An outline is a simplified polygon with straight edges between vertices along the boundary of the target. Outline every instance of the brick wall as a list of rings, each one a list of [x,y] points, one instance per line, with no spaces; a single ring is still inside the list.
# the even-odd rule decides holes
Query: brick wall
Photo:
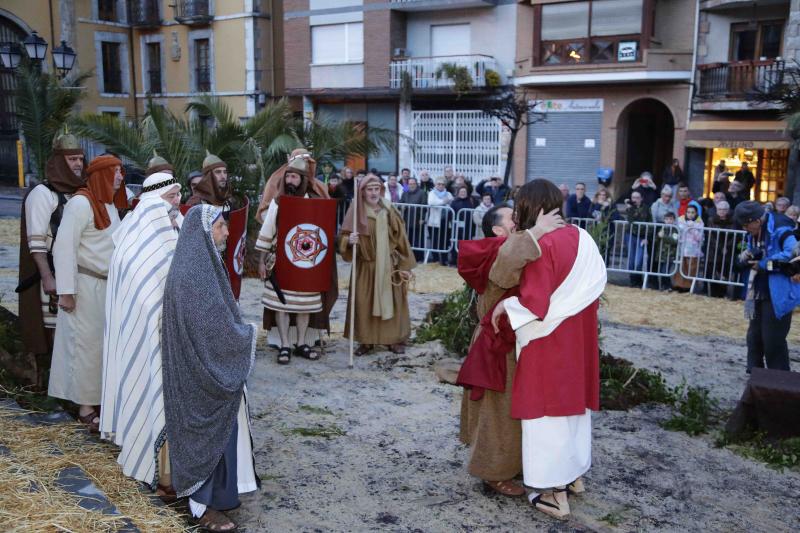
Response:
[[[283,19],[284,51],[284,72],[286,88],[306,88],[310,87],[311,42],[309,21],[308,17]],[[284,14],[296,11],[304,11],[309,9],[309,0],[285,0],[283,7]]]

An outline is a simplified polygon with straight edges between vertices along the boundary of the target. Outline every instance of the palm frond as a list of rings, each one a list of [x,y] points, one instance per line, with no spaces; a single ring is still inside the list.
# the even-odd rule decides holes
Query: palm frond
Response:
[[[132,128],[115,116],[85,114],[73,118],[69,121],[69,125],[73,132],[79,136],[104,145],[107,149],[131,160],[137,167],[145,168],[154,148],[150,140],[143,135],[140,129]]]

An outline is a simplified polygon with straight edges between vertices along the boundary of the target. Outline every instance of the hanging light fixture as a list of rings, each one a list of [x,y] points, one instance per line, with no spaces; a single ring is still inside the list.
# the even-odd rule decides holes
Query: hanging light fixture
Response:
[[[62,39],[60,46],[54,48],[52,52],[53,58],[56,68],[65,74],[73,68],[77,55],[73,49],[68,46],[66,42]]]
[[[21,61],[22,55],[19,45],[17,43],[7,42],[0,45],[0,60],[5,68],[10,69],[16,69]]]
[[[36,31],[33,31],[29,36],[24,39],[23,43],[30,59],[37,61],[44,61],[48,45],[46,41],[38,35]]]

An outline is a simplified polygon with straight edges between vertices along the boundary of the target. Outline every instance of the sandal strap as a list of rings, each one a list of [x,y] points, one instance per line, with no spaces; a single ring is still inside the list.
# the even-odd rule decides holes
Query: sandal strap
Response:
[[[559,510],[560,510],[560,506],[559,505],[548,502],[541,499],[544,494],[538,494],[537,496],[530,500],[533,505],[539,504]]]

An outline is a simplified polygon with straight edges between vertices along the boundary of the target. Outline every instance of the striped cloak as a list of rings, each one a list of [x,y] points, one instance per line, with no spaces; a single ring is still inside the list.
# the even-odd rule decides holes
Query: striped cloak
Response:
[[[172,260],[178,236],[168,216],[168,204],[160,198],[149,198],[141,201],[123,221],[113,236],[115,244],[108,275],[106,306],[106,323],[103,354],[103,387],[100,429],[102,437],[111,440],[122,448],[118,461],[125,475],[155,486],[159,475],[158,454],[166,439],[164,407],[162,388],[162,356],[160,342],[162,304],[165,282]]]

